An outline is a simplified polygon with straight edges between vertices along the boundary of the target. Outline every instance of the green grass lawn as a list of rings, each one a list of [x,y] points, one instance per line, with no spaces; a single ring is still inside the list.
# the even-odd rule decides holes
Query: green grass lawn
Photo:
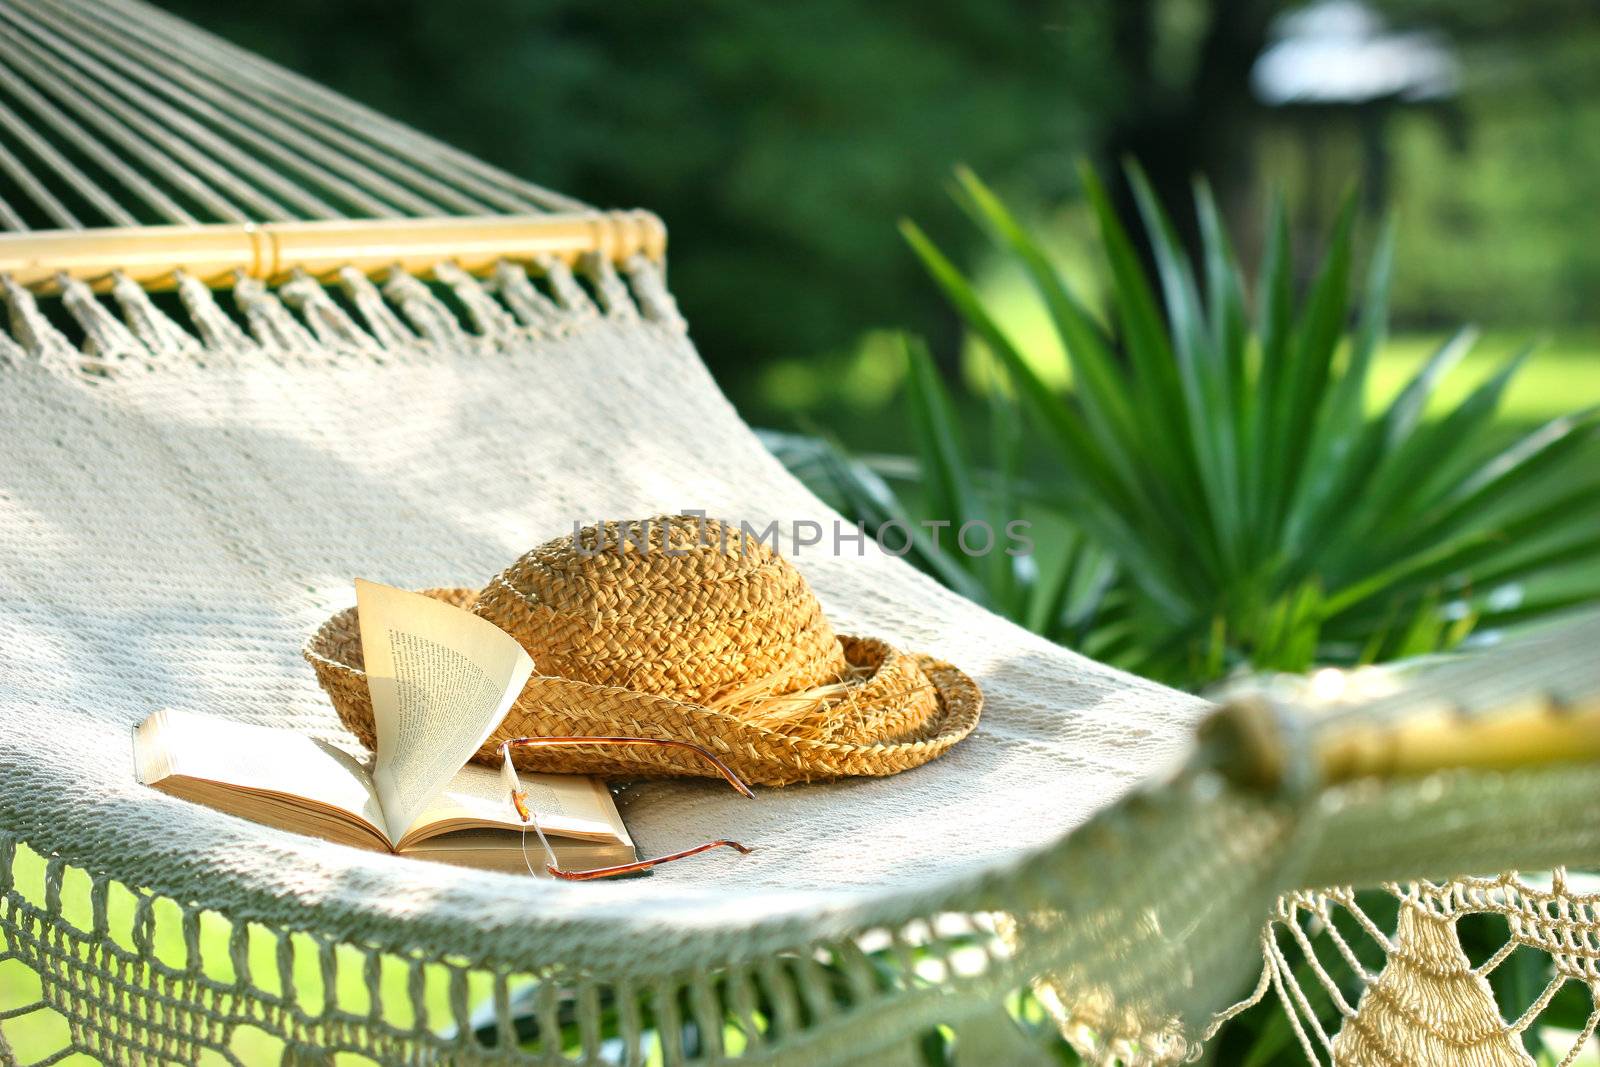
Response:
[[[1560,334],[1542,341],[1538,332],[1519,333],[1506,331],[1483,335],[1453,374],[1442,382],[1434,406],[1457,402],[1524,345],[1535,342],[1538,346],[1507,392],[1500,416],[1503,423],[1518,425],[1537,423],[1580,408],[1600,404],[1600,332]],[[1390,340],[1374,370],[1372,404],[1377,405],[1398,391],[1426,358],[1449,335],[1442,331],[1435,333],[1406,333]]]
[[[780,360],[763,368],[753,379],[750,414],[754,423],[789,429],[814,428],[833,433],[854,450],[886,453],[910,451],[904,393],[903,356],[886,334],[874,333],[850,351],[822,354],[810,360]],[[1432,410],[1458,401],[1522,347],[1533,344],[1537,347],[1505,396],[1499,419],[1508,427],[1525,427],[1585,406],[1600,404],[1600,332],[1571,331],[1550,336],[1531,329],[1486,332],[1438,388]],[[1060,346],[1047,319],[1026,296],[1008,288],[996,302],[1014,336],[1045,379],[1062,386],[1068,381]],[[1369,404],[1375,408],[1391,399],[1450,332],[1440,330],[1401,332],[1387,342],[1373,370]],[[962,356],[963,376],[972,385],[984,381],[987,357],[971,344]],[[982,417],[983,403],[963,391],[957,399],[974,420]]]

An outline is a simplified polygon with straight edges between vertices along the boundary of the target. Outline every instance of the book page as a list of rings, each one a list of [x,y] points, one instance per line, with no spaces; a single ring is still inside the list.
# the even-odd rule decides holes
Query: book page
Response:
[[[518,773],[530,808],[548,835],[631,845],[608,789],[599,779],[586,776]],[[436,836],[464,829],[483,828],[521,829],[521,821],[507,796],[506,787],[497,770],[469,763],[424,807],[398,846],[405,852]]]
[[[154,713],[135,732],[135,761],[141,783],[159,787],[165,779],[185,779],[214,784],[239,794],[261,794],[281,798],[282,804],[255,802],[244,805],[253,811],[260,808],[260,821],[274,821],[266,817],[273,808],[324,806],[382,833],[385,820],[368,772],[355,757],[331,745],[290,730],[260,726],[170,709]]]
[[[506,714],[533,670],[532,660],[513,638],[485,619],[427,596],[357,579],[356,586],[362,648],[375,719],[377,749],[373,780],[389,840],[396,846],[426,806],[458,772]]]

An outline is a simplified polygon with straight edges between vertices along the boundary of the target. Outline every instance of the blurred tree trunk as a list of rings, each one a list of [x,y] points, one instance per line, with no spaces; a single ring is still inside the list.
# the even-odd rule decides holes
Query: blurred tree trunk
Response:
[[[1191,251],[1198,246],[1198,228],[1189,205],[1192,178],[1203,174],[1210,182],[1229,221],[1252,232],[1257,221],[1249,201],[1254,188],[1256,135],[1264,110],[1253,95],[1250,81],[1253,64],[1265,46],[1272,17],[1287,5],[1281,0],[1206,0],[1201,29],[1186,76],[1158,68],[1163,50],[1157,46],[1163,0],[1112,0],[1112,42],[1119,68],[1127,73],[1123,107],[1110,126],[1103,146],[1108,159],[1119,166],[1122,158],[1136,158],[1145,169],[1156,192],[1172,212],[1175,226]],[[1123,182],[1115,184],[1120,208],[1131,210],[1131,195]]]

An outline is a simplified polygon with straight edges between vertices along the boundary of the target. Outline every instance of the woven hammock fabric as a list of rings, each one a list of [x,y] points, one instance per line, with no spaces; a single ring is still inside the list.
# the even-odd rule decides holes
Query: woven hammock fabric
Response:
[[[922,1027],[989,1009],[1007,992],[1043,976],[1068,993],[1068,1015],[1136,1061],[1185,1050],[1256,965],[1259,923],[1279,893],[1292,888],[1507,866],[1541,867],[1600,853],[1600,825],[1569,816],[1592,805],[1600,774],[1584,767],[1366,787],[1297,803],[1235,796],[1204,775],[1138,791],[1181,760],[1201,702],[1105,668],[1020,632],[884,555],[798,557],[832,619],[962,663],[986,688],[983,727],[940,761],[895,777],[767,791],[750,803],[699,780],[644,783],[625,792],[622,809],[646,854],[726,834],[757,845],[755,854],[676,865],[642,881],[570,886],[368,854],[256,826],[136,786],[128,732],[154,708],[176,705],[348,741],[298,650],[317,623],[348,603],[354,574],[413,587],[482,582],[532,543],[594,516],[695,508],[757,521],[834,518],[767,455],[712,386],[651,266],[638,261],[628,284],[598,264],[593,303],[559,263],[538,325],[521,323],[476,280],[457,279],[463,306],[502,309],[470,335],[424,285],[391,280],[386,313],[411,323],[403,340],[383,342],[350,319],[329,340],[267,290],[240,291],[252,339],[201,289],[186,294],[205,343],[174,350],[175,325],[136,290],[119,294],[139,331],[116,331],[69,299],[96,344],[84,358],[19,289],[9,293],[14,325],[0,382],[0,435],[6,460],[0,510],[0,643],[8,652],[0,687],[0,829],[52,861],[39,901],[13,887],[0,918],[8,952],[45,976],[42,1001],[76,1020],[75,1045],[119,1057],[151,1041],[181,1062],[235,1039],[242,1020],[309,1050],[348,1049],[399,1062],[470,1046],[466,989],[481,976],[504,1004],[530,975],[600,1033],[581,1005],[647,999],[654,1011],[621,1024],[635,1046],[680,998],[709,1020],[732,1016],[754,987],[810,1008],[752,1029],[752,1059],[801,1048],[820,1063],[902,1045]],[[251,952],[238,948],[231,977],[211,977],[200,956],[167,965],[139,950],[140,920],[126,949],[105,934],[109,880],[136,887],[147,924],[157,895],[175,901],[197,947],[202,910],[278,932],[305,931],[323,959],[393,953],[417,973],[415,996],[443,981],[455,1016],[437,1030],[407,1030],[300,1004],[289,949],[271,982],[241,978]],[[995,931],[967,972],[929,985],[910,964],[890,980],[860,969],[871,938],[937,957],[951,916]],[[70,870],[87,873],[89,906],[71,925],[58,887]],[[834,1003],[827,984],[840,969],[856,983]],[[358,964],[376,991],[382,966]]]
[[[1327,1034],[1308,1007],[1298,951],[1344,953],[1308,920],[1354,907],[1346,885],[1600,860],[1600,769],[1574,765],[1270,793],[1238,792],[1196,758],[1190,739],[1206,703],[1099,665],[1020,631],[875,550],[793,553],[836,627],[935,655],[973,674],[986,695],[981,728],[937,761],[893,777],[765,790],[751,803],[708,781],[633,784],[620,803],[643,853],[657,854],[725,835],[757,846],[751,856],[713,855],[634,881],[569,886],[355,851],[244,822],[135,785],[130,729],[158,707],[186,708],[351,742],[299,652],[316,626],[350,604],[356,575],[411,588],[478,587],[533,545],[599,520],[693,509],[760,527],[838,519],[780,467],[721,397],[694,351],[655,262],[637,259],[503,263],[483,280],[440,262],[428,281],[400,271],[211,290],[186,277],[170,302],[123,280],[102,296],[70,280],[48,301],[0,277],[8,328],[0,331],[0,1064],[48,1062],[77,1050],[108,1063],[326,1062],[342,1051],[384,1062],[893,1062],[938,1023],[1011,1063],[1031,1057],[1000,1006],[1026,986],[1074,1043],[1103,1062],[1166,1062],[1188,1056],[1253,975],[1283,998],[1307,1056],[1379,1063],[1387,1050],[1484,1038],[1484,1063],[1512,1062],[1516,1032],[1448,951],[1459,914],[1503,916],[1508,940],[1548,954],[1559,977],[1595,989],[1596,905],[1561,881],[1394,885],[1411,919],[1368,935],[1396,966],[1356,968],[1370,995],[1334,1001],[1345,1029]],[[5,226],[246,219],[581,207],[415,136],[136,3],[0,1],[0,167],[27,196],[0,212]],[[296,144],[309,202],[234,158],[263,140]],[[88,193],[66,167],[81,153],[98,158],[109,188]],[[1396,1017],[1396,989],[1430,1009]],[[1441,967],[1404,970],[1416,949]]]
[[[339,725],[298,650],[322,619],[348,604],[355,574],[413,587],[484,582],[527,547],[591,517],[700,507],[757,521],[830,518],[758,445],[717,394],[674,321],[642,317],[630,299],[603,316],[588,304],[567,311],[554,338],[521,327],[491,343],[451,331],[384,349],[244,344],[194,355],[101,352],[122,369],[103,382],[81,376],[60,343],[16,359],[4,376],[6,600],[0,637],[12,654],[4,682],[5,826],[27,829],[30,842],[135,883],[288,927],[316,912],[328,931],[400,944],[431,928],[435,951],[469,951],[475,959],[644,970],[684,964],[684,954],[745,956],[810,938],[887,895],[898,900],[1041,846],[1174,757],[1200,702],[1113,674],[1006,627],[884,557],[800,559],[834,618],[945,654],[979,672],[995,709],[985,734],[929,770],[880,781],[786,790],[733,806],[704,782],[645,784],[626,795],[623,811],[645,853],[672,851],[716,833],[757,845],[747,861],[684,864],[643,882],[571,888],[359,854],[243,823],[151,793],[133,783],[128,730],[155,707],[180,706],[341,738]],[[420,287],[410,295],[419,329],[450,321]],[[258,319],[294,321],[270,294],[257,294]],[[49,338],[52,327],[24,312],[19,321]]]

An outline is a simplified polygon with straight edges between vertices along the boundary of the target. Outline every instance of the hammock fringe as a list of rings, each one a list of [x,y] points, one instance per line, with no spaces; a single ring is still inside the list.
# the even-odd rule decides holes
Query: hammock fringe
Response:
[[[434,266],[431,283],[399,267],[385,272],[381,286],[353,267],[339,272],[337,285],[325,287],[303,272],[275,288],[249,276],[236,278],[230,301],[186,273],[176,276],[177,301],[164,301],[172,314],[127,276],[115,276],[108,294],[96,294],[80,279],[62,279],[60,301],[40,297],[8,276],[0,277],[9,330],[0,329],[0,362],[32,362],[69,377],[100,382],[123,374],[265,359],[281,364],[337,363],[349,359],[408,359],[442,346],[490,354],[520,344],[563,337],[589,321],[644,321],[678,334],[687,328],[664,282],[661,265],[636,252],[618,269],[607,256],[586,253],[573,265],[553,256],[540,256],[527,264],[499,259],[487,278],[478,278],[450,260]]]

